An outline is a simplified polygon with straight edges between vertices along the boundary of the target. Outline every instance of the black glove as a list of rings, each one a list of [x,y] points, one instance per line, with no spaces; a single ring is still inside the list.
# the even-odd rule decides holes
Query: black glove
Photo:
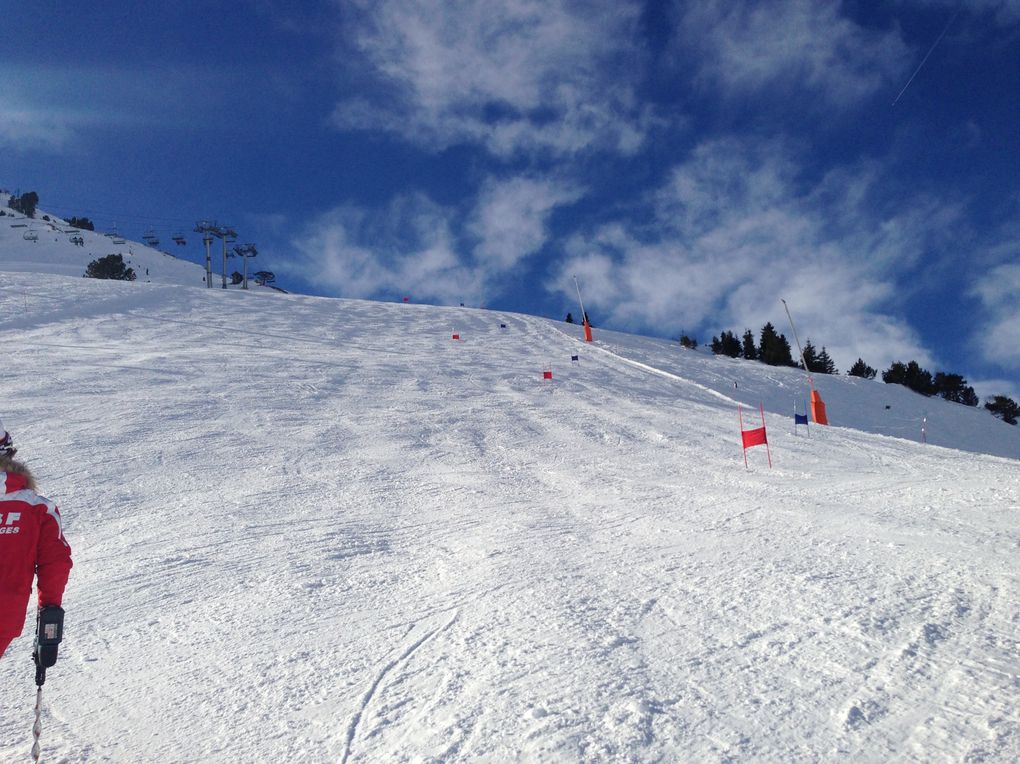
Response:
[[[59,645],[62,639],[63,633],[64,610],[58,606],[47,606],[39,609],[38,614],[35,646],[33,657],[38,668],[44,669],[52,666],[56,663]]]

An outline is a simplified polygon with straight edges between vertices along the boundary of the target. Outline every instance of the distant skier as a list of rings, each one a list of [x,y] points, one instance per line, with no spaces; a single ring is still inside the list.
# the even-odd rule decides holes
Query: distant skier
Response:
[[[17,452],[11,437],[0,422],[0,658],[14,638],[22,633],[34,578],[38,577],[38,609],[60,606],[72,564],[70,547],[63,536],[59,511],[53,503],[36,493],[35,481],[27,467],[13,458]]]

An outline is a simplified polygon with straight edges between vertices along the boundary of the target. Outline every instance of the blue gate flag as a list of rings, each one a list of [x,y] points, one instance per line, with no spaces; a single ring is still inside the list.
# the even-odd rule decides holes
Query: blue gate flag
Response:
[[[795,413],[795,426],[803,424],[804,425],[808,425],[808,418],[806,414],[799,414]]]

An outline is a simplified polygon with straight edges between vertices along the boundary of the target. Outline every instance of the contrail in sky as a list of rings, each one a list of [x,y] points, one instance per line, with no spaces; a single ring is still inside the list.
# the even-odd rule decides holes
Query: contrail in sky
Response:
[[[949,20],[939,36],[935,41],[922,60],[919,65],[897,96],[892,104],[894,107],[924,65],[935,48],[943,38],[959,12],[959,6]]]

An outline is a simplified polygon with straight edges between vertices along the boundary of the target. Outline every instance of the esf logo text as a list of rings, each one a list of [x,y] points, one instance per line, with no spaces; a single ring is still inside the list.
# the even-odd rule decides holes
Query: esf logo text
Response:
[[[20,527],[14,524],[21,519],[21,513],[15,512],[10,512],[5,515],[0,512],[0,535],[7,534],[16,534],[20,532]]]

